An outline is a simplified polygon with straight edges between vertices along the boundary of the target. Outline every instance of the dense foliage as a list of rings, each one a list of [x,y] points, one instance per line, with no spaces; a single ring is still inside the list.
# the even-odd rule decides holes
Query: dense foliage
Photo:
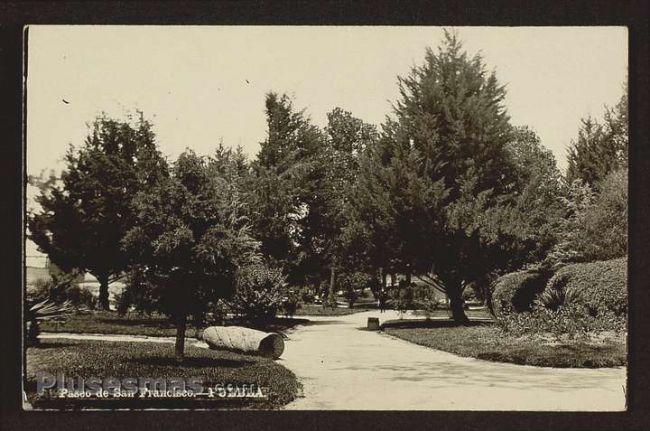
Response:
[[[499,324],[508,331],[515,334],[548,333],[558,336],[576,336],[601,331],[622,331],[626,329],[627,299],[627,258],[623,258],[602,262],[594,262],[569,265],[558,270],[550,279],[541,292],[537,289],[540,283],[534,284],[537,295],[532,296],[526,295],[527,308],[508,307],[508,301],[495,301],[495,305],[502,304],[497,315]],[[501,278],[494,295],[500,298],[521,291],[531,292],[529,288],[534,279],[531,274],[520,272],[507,275]]]
[[[463,309],[464,300],[483,299],[508,330],[524,332],[533,327],[556,332],[620,326],[626,307],[623,261],[599,262],[627,255],[627,94],[615,107],[607,109],[603,122],[587,117],[569,150],[566,176],[559,171],[554,157],[531,128],[512,125],[504,104],[506,91],[480,55],[469,56],[454,32],[446,32],[444,42],[437,50],[427,49],[423,62],[398,79],[399,97],[380,129],[338,107],[327,114],[327,124],[320,129],[286,94],[267,93],[265,103],[267,133],[255,158],[248,160],[241,148],[229,149],[220,144],[212,156],[201,157],[188,150],[169,165],[158,151],[151,125],[141,117],[134,123],[98,117],[83,147],[69,150],[63,176],[40,181],[39,210],[28,214],[29,237],[61,268],[92,272],[101,283],[99,305],[108,308],[108,282],[127,271],[127,289],[118,297],[119,312],[166,313],[177,327],[177,358],[182,359],[184,334],[189,316],[197,326],[208,316],[232,311],[257,324],[270,320],[279,310],[291,316],[301,300],[311,303],[317,293],[325,306],[336,307],[340,290],[351,309],[366,286],[383,305],[392,296],[391,304],[400,310],[419,307],[430,313],[440,305],[438,294],[446,295],[453,319],[460,324],[470,323]],[[60,288],[56,282],[38,285],[43,297],[57,300],[88,301],[76,287]],[[387,287],[387,275],[403,278],[391,291]],[[557,272],[544,291],[552,270]]]
[[[136,219],[130,206],[132,197],[148,187],[158,176],[166,171],[166,163],[156,148],[155,137],[150,124],[140,115],[136,122],[118,121],[102,116],[96,119],[83,145],[77,149],[71,146],[65,157],[66,168],[59,179],[52,177],[47,180],[31,179],[42,190],[36,200],[41,208],[28,214],[27,221],[29,238],[36,243],[41,251],[47,254],[50,260],[66,272],[75,268],[93,274],[100,283],[99,306],[108,310],[108,283],[125,271],[131,256],[121,248],[121,241]]]
[[[97,299],[87,290],[79,286],[79,282],[83,276],[76,270],[66,273],[60,270],[56,270],[51,272],[49,279],[37,279],[32,288],[28,290],[28,298],[33,301],[41,301],[45,300],[50,301],[56,304],[61,304],[68,301],[71,306],[80,306],[94,309],[97,304]]]
[[[604,119],[602,123],[595,119],[590,117],[583,119],[578,138],[572,142],[568,150],[567,160],[568,160],[567,178],[569,182],[579,180],[592,187],[598,189],[600,184],[610,172],[627,168],[628,152],[628,100],[626,90],[617,105],[612,108],[607,108]]]
[[[627,312],[627,258],[621,258],[612,260],[569,265],[559,270],[550,280],[546,289],[562,289],[575,292],[571,303],[579,307],[583,307],[587,314],[594,317],[607,313],[612,313],[618,316],[625,316]]]
[[[236,291],[232,298],[227,303],[231,311],[243,317],[251,323],[258,325],[271,321],[281,307],[287,293],[285,278],[280,270],[260,263],[245,266],[239,270]]]
[[[235,292],[238,269],[259,259],[257,252],[259,245],[250,234],[250,227],[243,211],[237,188],[220,176],[213,159],[198,156],[187,150],[174,163],[169,176],[161,178],[157,184],[145,192],[138,193],[133,202],[136,219],[133,227],[127,234],[123,242],[125,249],[131,253],[135,262],[131,269],[134,274],[128,289],[135,292],[131,296],[152,300],[148,304],[156,310],[170,316],[177,326],[176,354],[179,360],[183,360],[184,334],[188,315],[201,320],[204,316],[211,301],[232,296]]]
[[[544,290],[549,275],[546,271],[540,270],[524,270],[507,274],[497,279],[494,285],[492,300],[494,311],[498,318],[503,318],[512,314],[531,310],[535,299],[536,295]]]
[[[394,107],[395,115],[384,124],[382,137],[361,161],[359,177],[352,197],[361,225],[367,226],[368,256],[385,271],[404,273],[408,282],[414,274],[448,295],[454,319],[460,323],[466,323],[461,296],[466,285],[483,281],[492,271],[520,265],[534,246],[529,229],[523,228],[523,202],[518,209],[515,194],[526,179],[519,175],[515,147],[509,144],[516,139],[503,103],[505,92],[493,73],[488,73],[481,56],[468,57],[454,34],[446,32],[446,42],[437,52],[428,49],[423,65],[413,68],[408,76],[399,79],[400,97]],[[527,155],[521,150],[519,159],[524,159]],[[518,218],[522,223],[509,223]]]

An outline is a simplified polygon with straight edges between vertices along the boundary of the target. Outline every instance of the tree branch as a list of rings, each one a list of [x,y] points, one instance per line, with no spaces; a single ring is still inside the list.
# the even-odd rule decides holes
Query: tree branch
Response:
[[[433,287],[435,289],[444,294],[446,294],[446,291],[443,286],[440,285],[437,281],[430,277],[429,278],[428,276],[429,280],[426,280],[419,275],[415,275],[415,277],[429,286]]]

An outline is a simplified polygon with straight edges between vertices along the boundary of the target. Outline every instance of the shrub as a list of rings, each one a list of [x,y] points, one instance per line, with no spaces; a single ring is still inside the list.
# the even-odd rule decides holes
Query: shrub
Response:
[[[502,328],[516,335],[535,333],[550,333],[558,337],[564,335],[571,337],[602,331],[626,331],[627,293],[626,272],[626,257],[609,261],[575,264],[563,267],[549,280],[545,290],[539,295],[531,312],[504,314],[497,320]]]
[[[218,299],[215,301],[211,301],[208,305],[206,313],[203,317],[203,326],[223,326],[227,316],[228,310],[228,306],[223,299]],[[195,325],[198,327],[201,325]]]
[[[415,308],[415,285],[411,284],[410,285],[404,281],[400,281],[399,286],[392,290],[392,298],[395,302],[395,308],[401,313],[407,310]]]
[[[276,268],[272,268],[263,264],[252,264],[241,269],[239,275],[237,289],[232,299],[228,302],[232,311],[242,316],[249,321],[258,324],[262,324],[268,322],[274,318],[285,296],[285,278],[280,270]]]
[[[67,273],[59,270],[52,272],[49,279],[39,279],[34,283],[34,287],[29,295],[31,300],[36,301],[40,301],[47,300],[55,304],[61,304],[67,302],[74,307],[82,307],[92,309],[96,308],[97,300],[91,292],[79,286],[80,273],[75,270]]]
[[[71,315],[80,312],[88,311],[87,309],[73,306],[69,300],[62,303],[56,303],[49,299],[39,300],[28,299],[23,303],[24,309],[26,344],[28,347],[37,345],[39,341],[38,337],[40,333],[40,322],[45,321],[55,321],[64,322]]]
[[[357,290],[362,290],[369,285],[371,279],[366,273],[360,272],[345,272],[340,275],[338,281],[339,286],[343,291],[343,295],[348,303],[349,308],[353,308],[354,304],[359,297]]]
[[[561,198],[568,215],[560,224],[558,233],[559,241],[549,256],[550,263],[585,262],[601,261],[623,257],[627,254],[628,232],[627,220],[628,216],[628,181],[626,169],[610,172],[597,186],[600,192],[595,192],[591,187],[578,181],[570,184],[567,190],[567,196]]]
[[[437,295],[433,288],[428,286],[419,286],[415,288],[414,293],[416,300],[418,308],[422,308],[424,310],[426,319],[429,319],[435,310],[440,309]]]
[[[298,293],[291,289],[287,294],[282,301],[282,310],[286,317],[293,317],[298,307],[299,297]]]
[[[510,314],[533,310],[532,309],[533,302],[537,294],[543,290],[550,275],[546,270],[527,270],[507,274],[497,279],[494,285],[494,291],[492,295],[492,302],[495,314],[499,318],[503,318]]]
[[[374,299],[377,300],[379,299],[379,295],[383,287],[381,281],[378,277],[374,276],[369,279],[367,286],[370,289]]]
[[[584,309],[579,306],[568,304],[554,311],[543,307],[537,307],[531,312],[524,312],[509,315],[505,318],[497,319],[502,329],[516,336],[531,334],[549,333],[557,337],[567,336],[571,338],[579,336],[586,336],[591,333],[613,330],[619,332],[626,330],[626,321],[624,317],[616,315],[610,312],[605,313],[597,318],[584,313]]]
[[[537,297],[539,298],[535,301],[537,305],[553,311],[557,311],[561,308],[568,305],[575,305],[576,301],[580,294],[574,289],[567,289],[566,286],[555,285],[552,287],[547,288]]]
[[[133,267],[127,272],[125,282],[125,287],[121,294],[116,295],[117,311],[119,316],[124,316],[132,307],[140,314],[151,315],[156,309],[155,305],[158,299],[155,295],[156,290],[152,284],[146,278],[141,267]]]
[[[569,265],[562,268],[549,280],[546,290],[556,290],[575,291],[575,296],[571,301],[575,306],[583,307],[587,314],[593,317],[597,317],[611,313],[616,316],[623,317],[627,312],[627,257],[612,260]]]
[[[349,308],[353,308],[354,304],[357,300],[359,296],[355,288],[349,285],[344,288],[344,297],[348,303]]]
[[[315,295],[310,287],[303,287],[300,291],[301,300],[306,304],[310,304],[314,302],[315,300]]]

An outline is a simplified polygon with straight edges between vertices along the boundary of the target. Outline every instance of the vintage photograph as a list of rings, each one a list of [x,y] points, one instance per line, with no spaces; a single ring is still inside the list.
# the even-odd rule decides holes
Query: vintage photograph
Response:
[[[625,411],[628,355],[628,32],[626,27],[246,26],[32,25],[25,28],[25,169],[23,327],[23,409],[32,410],[196,409],[201,410],[362,410]]]

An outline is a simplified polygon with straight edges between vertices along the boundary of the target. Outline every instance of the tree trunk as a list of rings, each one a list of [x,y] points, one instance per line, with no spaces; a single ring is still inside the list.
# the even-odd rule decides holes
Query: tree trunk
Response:
[[[335,287],[336,273],[334,265],[333,264],[330,268],[330,275],[329,292],[327,300],[328,304],[331,308],[335,308],[336,306],[336,296]]]
[[[187,324],[187,315],[182,315],[184,316],[179,316],[176,320],[176,327],[177,329],[175,343],[175,358],[178,363],[183,363],[184,358],[185,335]]]
[[[381,272],[382,289],[385,290],[386,290],[387,284],[387,273],[382,267]]]
[[[447,293],[449,300],[449,304],[453,320],[459,325],[468,325],[470,321],[469,320],[464,311],[462,297],[462,290],[459,282],[455,285],[451,286],[446,285],[447,289]]]
[[[109,298],[108,285],[108,279],[109,279],[108,275],[102,274],[97,277],[100,284],[99,288],[98,303],[100,310],[110,310]]]

